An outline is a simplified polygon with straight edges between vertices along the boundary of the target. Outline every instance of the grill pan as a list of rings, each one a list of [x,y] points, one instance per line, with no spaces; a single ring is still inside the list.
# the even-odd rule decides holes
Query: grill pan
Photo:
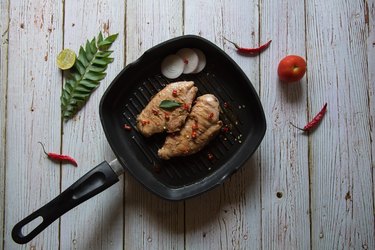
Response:
[[[192,35],[185,35],[164,42],[146,51],[139,59],[125,67],[112,82],[105,92],[101,100],[99,109],[101,123],[107,139],[117,159],[109,163],[104,161],[85,175],[54,199],[15,225],[12,231],[12,239],[19,244],[27,243],[54,221],[69,210],[118,182],[118,176],[126,170],[149,190],[160,197],[170,200],[182,200],[202,193],[220,184],[229,176],[238,170],[253,153],[262,141],[266,130],[266,122],[264,112],[258,96],[251,83],[239,66],[221,49],[209,41],[201,37]],[[197,96],[207,93],[213,94],[219,99],[221,108],[220,117],[224,124],[225,129],[201,151],[191,156],[175,158],[167,161],[158,158],[157,151],[162,145],[166,134],[158,134],[146,139],[136,129],[136,117],[147,104],[151,97],[169,83],[183,80],[192,80],[199,89]],[[183,75],[176,79],[172,80],[163,77],[160,72],[161,61],[168,55],[176,52],[182,48],[197,48],[203,51],[206,56],[207,62],[205,69],[201,73]],[[21,232],[22,228],[38,217],[42,217],[43,221],[32,231],[26,235]],[[129,131],[123,128],[123,124],[128,124],[134,128]]]

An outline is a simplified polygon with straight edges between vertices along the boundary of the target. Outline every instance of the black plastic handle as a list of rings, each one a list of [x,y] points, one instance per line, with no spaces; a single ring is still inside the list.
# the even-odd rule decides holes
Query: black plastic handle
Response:
[[[104,161],[86,174],[68,188],[54,199],[36,211],[31,214],[15,225],[12,231],[12,237],[15,242],[21,244],[25,244],[31,240],[48,226],[61,216],[73,208],[106,189],[119,181],[117,174],[112,169],[108,163]],[[34,220],[40,216],[43,220],[38,226],[27,235],[23,235],[22,228]]]

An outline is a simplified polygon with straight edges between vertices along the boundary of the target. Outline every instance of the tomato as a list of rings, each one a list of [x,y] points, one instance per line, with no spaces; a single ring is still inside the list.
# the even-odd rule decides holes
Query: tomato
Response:
[[[289,55],[285,57],[279,62],[278,69],[278,73],[279,79],[283,82],[294,82],[298,81],[302,79],[306,71],[306,67],[307,65],[305,59],[299,56],[295,55]]]

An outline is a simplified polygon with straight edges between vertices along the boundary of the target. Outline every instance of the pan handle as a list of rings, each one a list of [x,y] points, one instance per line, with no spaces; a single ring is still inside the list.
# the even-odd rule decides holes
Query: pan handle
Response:
[[[31,240],[48,226],[61,216],[73,208],[106,189],[119,181],[118,176],[119,173],[115,172],[110,165],[105,161],[104,161],[86,174],[68,188],[54,199],[19,222],[14,227],[12,231],[12,237],[15,242],[21,244],[25,244]],[[42,222],[29,233],[25,236],[22,232],[22,228],[39,217],[42,217]]]

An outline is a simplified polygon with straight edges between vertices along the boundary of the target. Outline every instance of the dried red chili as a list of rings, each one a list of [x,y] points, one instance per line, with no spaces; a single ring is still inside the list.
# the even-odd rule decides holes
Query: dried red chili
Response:
[[[124,124],[124,129],[129,131],[133,129],[132,128],[130,125],[126,124]]]
[[[296,126],[292,123],[290,122],[291,125],[296,128],[305,132],[309,132],[317,126],[323,118],[326,112],[327,108],[327,103],[325,103],[323,107],[313,119],[309,122],[302,128]]]
[[[208,118],[211,119],[213,118],[214,114],[215,113],[210,113]]]
[[[172,95],[175,97],[177,97],[177,90],[175,88],[172,92]]]
[[[63,162],[67,162],[72,164],[73,165],[77,167],[78,164],[77,163],[75,159],[70,156],[66,155],[59,154],[55,153],[50,153],[52,152],[47,153],[45,149],[44,144],[40,142],[37,142],[41,144],[43,151],[48,157],[50,159],[56,161]]]
[[[222,130],[223,133],[227,133],[229,131],[229,127],[227,125],[223,127]]]
[[[190,108],[188,104],[184,103],[183,106],[183,110],[189,111]]]
[[[196,131],[193,130],[191,134],[191,136],[194,140],[197,136],[197,135]]]
[[[239,46],[238,44],[234,42],[227,39],[228,38],[222,37],[226,40],[234,45],[237,50],[237,52],[245,54],[257,54],[263,51],[268,48],[272,40],[270,40],[266,43],[260,46],[261,47],[253,48],[247,48]]]
[[[144,120],[141,121],[142,126],[145,126],[146,124],[150,124],[150,121]]]
[[[168,122],[169,121],[170,117],[168,113],[165,113],[165,118]]]
[[[156,109],[152,109],[152,113],[155,115],[158,115],[159,113],[160,112]]]
[[[192,126],[192,130],[198,130],[198,124],[196,121]]]

